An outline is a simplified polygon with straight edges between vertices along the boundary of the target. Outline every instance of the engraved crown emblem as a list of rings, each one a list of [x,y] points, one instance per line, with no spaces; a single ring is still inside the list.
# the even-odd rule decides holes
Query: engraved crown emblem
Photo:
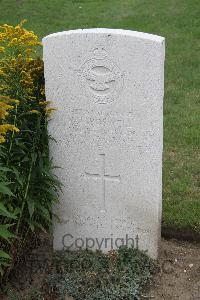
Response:
[[[107,55],[108,57],[108,54],[106,50],[102,47],[101,46],[96,48],[93,50],[94,57],[98,59],[104,59]]]

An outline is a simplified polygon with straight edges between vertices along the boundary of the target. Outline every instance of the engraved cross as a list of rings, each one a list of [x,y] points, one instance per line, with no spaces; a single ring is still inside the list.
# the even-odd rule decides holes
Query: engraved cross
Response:
[[[86,177],[95,179],[96,180],[101,180],[102,184],[102,191],[103,207],[101,211],[102,212],[106,212],[106,181],[113,181],[120,182],[120,175],[116,176],[112,176],[105,173],[105,154],[100,154],[101,160],[101,173],[99,174],[94,174],[86,172],[85,173]]]

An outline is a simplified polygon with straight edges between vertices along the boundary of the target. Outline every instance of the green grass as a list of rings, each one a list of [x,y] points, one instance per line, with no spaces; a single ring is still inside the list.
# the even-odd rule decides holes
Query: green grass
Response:
[[[70,29],[96,27],[121,28],[147,32],[156,34],[166,37],[166,61],[164,115],[164,147],[163,208],[163,223],[168,226],[176,228],[189,228],[200,232],[200,194],[198,185],[200,160],[199,156],[200,136],[199,132],[200,108],[199,104],[200,92],[199,86],[200,68],[200,0],[101,0],[16,0],[0,0],[0,17],[1,23],[8,23],[15,24],[26,17],[29,22],[27,27],[33,30],[41,37],[53,32],[61,31]]]

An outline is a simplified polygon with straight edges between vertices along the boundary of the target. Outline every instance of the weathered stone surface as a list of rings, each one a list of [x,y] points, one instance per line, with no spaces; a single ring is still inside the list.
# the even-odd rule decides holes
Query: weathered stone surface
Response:
[[[99,29],[92,29],[63,32],[50,35],[43,38],[46,88],[47,99],[51,99],[57,110],[50,123],[49,130],[51,134],[58,142],[51,144],[51,151],[54,159],[54,163],[63,168],[57,170],[57,174],[64,185],[63,193],[60,197],[60,203],[55,209],[62,223],[55,222],[54,237],[54,249],[62,249],[63,245],[73,248],[85,246],[106,251],[119,246],[127,241],[130,246],[134,242],[134,246],[148,251],[150,257],[156,257],[160,235],[162,188],[162,162],[163,134],[162,124],[163,120],[164,44],[164,38],[143,33],[121,30]]]

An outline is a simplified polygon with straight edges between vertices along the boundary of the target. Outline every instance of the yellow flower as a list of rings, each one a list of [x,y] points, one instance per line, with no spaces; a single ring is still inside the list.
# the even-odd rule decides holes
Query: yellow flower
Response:
[[[0,143],[6,142],[5,141],[5,137],[4,137],[8,131],[12,131],[18,133],[20,130],[16,127],[14,125],[8,124],[2,124],[4,125],[0,125]]]
[[[1,134],[5,135],[8,131],[12,131],[19,132],[19,129],[13,125],[9,124],[2,124],[4,125],[0,125],[0,134]]]
[[[18,41],[18,39],[16,38],[14,38],[9,42],[8,47],[12,46],[17,45]]]
[[[14,108],[13,106],[9,105],[8,104],[4,102],[0,102],[0,119],[4,120],[8,114],[7,110],[10,110]]]
[[[27,19],[23,19],[23,21],[22,19],[18,26],[22,27],[27,21]]]
[[[42,96],[46,95],[45,94],[45,89],[43,87],[40,91]]]
[[[43,100],[45,101],[41,101],[40,100],[39,105],[44,106],[46,106],[51,103],[51,101],[47,101]]]
[[[36,99],[35,95],[33,98],[33,96],[29,96],[29,99],[32,100],[36,100]]]
[[[0,26],[0,29],[1,27],[4,31],[7,37],[12,36],[12,35],[14,31],[14,27],[7,24],[3,24],[5,25]]]
[[[36,110],[32,109],[34,110],[29,111],[29,113],[34,113],[39,114],[40,112]]]
[[[6,34],[4,33],[0,33],[0,42],[4,40],[6,36]]]
[[[14,131],[18,133],[19,131],[19,129],[13,125],[9,124],[2,124],[4,125],[0,125],[0,129],[1,133],[6,133],[8,131]]]
[[[5,142],[5,138],[0,134],[0,143],[4,143]]]
[[[52,112],[56,110],[55,108],[45,108],[45,112],[47,117],[49,117],[52,113]]]
[[[20,131],[17,127],[13,126],[13,128],[11,130],[16,132],[17,133],[21,132]]]
[[[19,105],[20,101],[19,100],[11,99],[11,101],[17,105]]]
[[[10,98],[9,96],[1,95],[0,96],[0,100],[3,102],[0,102],[0,107],[1,105],[1,103],[4,102],[4,104],[7,103],[16,103],[14,104],[19,105],[20,101],[15,99]]]
[[[28,56],[34,51],[33,49],[29,48],[28,47],[25,51]]]
[[[46,116],[50,115],[54,109],[45,107],[50,103],[45,100],[45,94],[43,78],[43,61],[35,55],[36,46],[41,44],[38,37],[33,32],[22,27],[27,20],[23,20],[20,24],[13,26],[5,24],[0,27],[0,73],[1,77],[0,95],[0,125],[5,127],[1,127],[0,138],[0,143],[4,141],[6,132],[11,130],[16,132],[17,129],[2,125],[3,122],[5,123],[9,121],[1,121],[6,119],[10,112],[13,108],[13,113],[16,106],[20,104],[21,109],[26,106],[24,113],[37,114],[46,113]],[[12,95],[14,91],[18,92],[15,98],[24,99],[19,101],[16,99],[12,99],[8,96],[1,96],[1,93],[7,95]],[[26,102],[30,104],[33,109],[27,112],[27,109]],[[38,95],[41,97],[39,103],[38,99]]]

